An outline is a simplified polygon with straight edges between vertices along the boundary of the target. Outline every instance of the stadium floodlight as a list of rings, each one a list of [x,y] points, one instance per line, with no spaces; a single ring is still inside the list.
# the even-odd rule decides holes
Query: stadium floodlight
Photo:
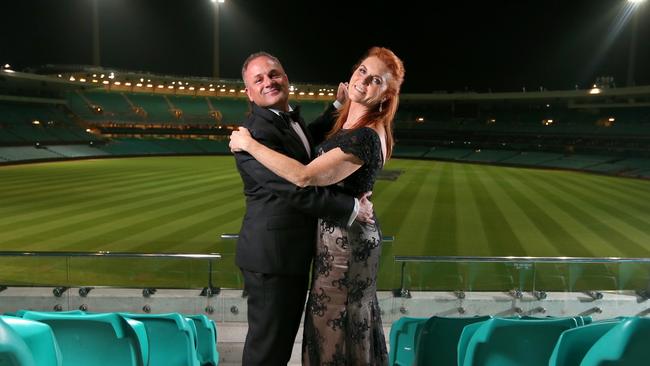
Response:
[[[226,0],[210,0],[214,5],[213,32],[213,77],[217,80],[220,76],[219,50],[219,10],[220,4],[224,4]]]
[[[93,66],[100,66],[100,34],[99,17],[99,13],[98,0],[92,0],[92,39],[93,61]]]
[[[646,0],[627,0],[628,4],[631,5],[630,11],[633,11],[632,20],[632,29],[630,33],[630,45],[628,59],[627,82],[627,86],[635,86],[634,77],[635,72],[636,50],[637,37],[639,17],[638,13],[639,13],[638,9]]]

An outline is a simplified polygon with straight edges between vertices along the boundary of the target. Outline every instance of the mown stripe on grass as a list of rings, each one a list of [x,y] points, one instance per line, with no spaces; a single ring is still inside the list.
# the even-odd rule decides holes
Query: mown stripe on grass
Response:
[[[395,214],[395,208],[391,206],[395,203],[397,197],[402,191],[402,186],[408,184],[412,181],[417,174],[414,174],[411,170],[411,166],[418,162],[414,161],[405,162],[401,161],[398,163],[406,163],[405,173],[402,174],[398,182],[381,182],[384,188],[380,192],[374,191],[373,198],[374,209],[377,216],[383,232],[396,234],[399,228],[395,225],[392,219]]]
[[[647,195],[635,193],[626,190],[624,186],[613,184],[604,184],[602,183],[610,180],[596,179],[583,179],[580,175],[574,174],[566,176],[566,181],[570,182],[575,186],[583,186],[588,187],[588,190],[581,190],[594,195],[598,195],[600,199],[605,200],[614,204],[618,207],[623,207],[632,215],[645,220],[650,226],[650,182],[636,182],[647,187]],[[615,178],[621,181],[629,180],[629,178]]]
[[[188,238],[182,243],[174,242],[176,243],[156,241],[148,243],[141,243],[133,245],[128,251],[141,252],[145,251],[154,252],[190,252],[195,253],[200,251],[187,249],[188,244],[194,237],[202,235],[204,230],[209,227],[211,223],[224,221],[234,217],[242,217],[244,213],[244,207],[232,203],[221,206],[227,211],[211,211],[211,214],[204,217],[201,220],[195,221],[188,225],[183,225],[173,231],[168,233],[168,237],[177,238]],[[227,253],[220,253],[224,255],[222,260],[215,263],[214,269],[218,272],[228,269],[236,271],[235,277],[239,273],[234,262],[234,251]],[[165,265],[161,265],[159,272],[176,268],[176,264],[170,262]],[[221,284],[227,287],[234,284]],[[214,245],[216,246],[217,241],[215,237]],[[217,252],[214,250],[209,250],[209,252]],[[232,276],[225,276],[229,278]]]
[[[428,164],[423,168],[415,168],[414,173],[422,176],[423,180],[413,193],[414,199],[412,203],[405,212],[404,219],[396,235],[396,250],[403,255],[417,255],[423,253],[429,252],[434,249],[434,244],[426,239],[427,223],[431,222],[433,199],[438,188],[440,166]],[[384,232],[385,235],[390,235],[395,233]]]
[[[545,191],[538,188],[532,184],[539,180],[536,176],[534,170],[528,169],[513,170],[513,173],[523,181],[525,181],[525,185],[520,187],[520,190],[527,196],[538,203],[539,207],[568,232],[570,232],[574,238],[580,242],[585,251],[581,256],[594,256],[601,248],[604,252],[613,250],[605,240],[601,237],[575,219],[573,215],[564,208],[553,196],[548,196]]]
[[[457,218],[457,226],[456,239],[459,252],[463,255],[476,256],[490,256],[495,254],[491,252],[488,243],[488,238],[485,233],[486,229],[479,213],[480,210],[478,206],[479,200],[470,183],[469,173],[475,165],[465,164],[450,163],[454,172],[454,180],[450,182],[442,182],[442,184],[449,184],[455,187],[455,195]]]
[[[565,176],[573,180],[594,183],[599,186],[607,187],[615,191],[624,192],[630,197],[637,196],[639,199],[650,200],[650,181],[643,179],[637,179],[626,177],[616,177],[599,175],[577,172],[572,173]]]
[[[568,230],[547,212],[547,203],[537,197],[529,191],[527,187],[530,176],[526,175],[520,176],[513,174],[514,170],[509,170],[507,174],[507,179],[503,179],[498,182],[502,185],[503,190],[510,198],[513,203],[519,207],[521,214],[525,215],[530,223],[536,228],[535,232],[554,248],[555,255],[562,256],[583,256],[587,253],[591,253],[584,246],[582,242],[576,239],[572,233]],[[524,241],[527,248],[528,255],[535,256],[543,256],[547,254],[540,252],[538,248]]]
[[[106,184],[107,182],[114,183],[121,180],[124,176],[119,174],[97,177],[92,174],[81,176],[69,176],[55,184],[50,181],[48,177],[40,177],[34,179],[35,184],[26,184],[17,189],[8,189],[0,193],[0,196],[8,206],[14,206],[19,205],[25,201],[36,201],[43,197],[49,197],[53,191],[64,191],[68,192],[73,191],[91,191]],[[144,180],[150,179],[156,174],[150,173],[143,173],[138,176]],[[3,183],[1,183],[3,188],[7,186]]]
[[[25,169],[25,174],[21,176],[10,179],[4,175],[0,181],[3,188],[3,193],[7,192],[11,193],[23,190],[31,190],[42,187],[45,182],[48,186],[55,187],[76,179],[83,180],[93,179],[97,181],[104,179],[110,179],[124,174],[118,171],[109,171],[98,169],[69,172],[55,172],[39,170],[29,170]],[[0,172],[4,174],[3,168],[0,166]],[[146,171],[141,174],[148,174]]]
[[[91,201],[104,199],[108,197],[120,195],[126,192],[139,190],[179,181],[190,180],[194,177],[205,177],[209,175],[185,175],[174,172],[160,175],[150,175],[143,177],[122,177],[118,180],[106,181],[96,184],[88,184],[82,181],[76,181],[57,189],[50,187],[31,193],[22,194],[6,208],[0,208],[0,212],[12,217],[10,220],[0,219],[2,223],[16,222],[22,214],[31,218],[36,212],[41,213],[59,209],[63,206],[74,206],[83,201]]]
[[[158,159],[151,157],[151,161],[143,160],[138,160],[138,165],[133,165],[131,159],[124,159],[89,161],[84,161],[82,165],[75,162],[60,162],[39,166],[24,166],[22,170],[25,174],[25,180],[20,184],[12,185],[0,182],[10,192],[19,191],[23,189],[32,190],[40,188],[46,183],[48,188],[53,189],[60,188],[72,181],[84,181],[101,183],[105,181],[112,181],[121,177],[144,176],[151,176],[165,172],[188,173],[190,174],[196,170],[185,165],[178,166],[173,164],[160,166],[156,163]]]
[[[44,209],[32,206],[20,213],[15,213],[0,220],[0,229],[4,234],[1,238],[6,239],[11,232],[28,228],[41,228],[54,222],[73,220],[75,216],[84,216],[95,213],[99,210],[107,210],[137,200],[153,198],[159,195],[175,191],[186,186],[195,186],[200,183],[207,186],[225,178],[189,176],[178,176],[170,175],[168,179],[151,179],[132,184],[128,181],[121,181],[120,185],[108,188],[98,189],[91,196],[75,195],[68,192],[52,192],[53,198],[44,202],[48,208]],[[56,198],[66,194],[76,198],[73,202],[65,204]],[[235,176],[233,172],[233,181]]]
[[[212,210],[198,219],[191,220],[187,224],[175,226],[175,229],[168,231],[166,237],[173,238],[185,238],[184,242],[192,242],[197,237],[204,236],[206,232],[214,233],[214,222],[222,222],[236,217],[240,218],[244,216],[245,207],[237,202],[232,201],[221,206],[221,210]],[[166,243],[162,241],[153,241],[153,246],[147,246],[143,243],[133,247],[135,251],[152,248],[155,250],[168,250],[176,248],[182,248],[182,243],[175,242],[173,246],[169,246],[170,242]],[[218,243],[220,233],[215,233],[213,240],[214,244]]]
[[[152,210],[162,203],[173,204],[176,200],[187,199],[197,196],[204,196],[215,188],[208,186],[199,181],[166,187],[156,192],[148,194],[146,200],[140,196],[134,201],[125,202],[119,206],[109,205],[101,205],[94,210],[90,210],[85,214],[64,217],[37,227],[31,227],[26,233],[24,230],[14,231],[12,235],[3,235],[3,239],[7,244],[19,240],[29,247],[38,246],[40,241],[58,240],[67,235],[78,235],[83,232],[94,232],[101,227],[113,225],[115,220],[132,215],[145,214],[148,210]],[[239,187],[240,183],[231,183],[230,187],[235,188]]]
[[[473,164],[472,169],[468,169],[468,176],[470,186],[475,193],[480,216],[483,223],[484,232],[487,238],[488,244],[490,248],[490,252],[497,256],[502,255],[526,255],[526,251],[522,244],[514,233],[509,221],[496,203],[491,194],[484,184],[480,177],[484,172],[484,167],[474,166]]]
[[[187,161],[165,158],[148,158],[146,159],[114,159],[62,162],[54,162],[46,164],[0,167],[0,186],[4,188],[1,193],[27,190],[31,193],[42,190],[47,182],[47,189],[56,189],[71,181],[103,182],[122,177],[145,176],[151,176],[166,172],[174,172],[178,174],[190,174],[200,171],[210,171],[216,175],[219,168],[226,168],[230,170],[235,166],[222,160],[213,166],[202,166],[197,163],[205,160],[201,159]],[[7,178],[7,173],[18,174],[12,178]],[[15,167],[20,168],[15,171],[8,169]],[[157,163],[161,161],[166,164]]]
[[[82,191],[90,191],[99,187],[114,186],[119,185],[122,180],[135,179],[144,180],[151,179],[159,175],[165,176],[169,174],[178,175],[191,175],[199,173],[209,174],[211,172],[207,168],[198,169],[194,166],[185,164],[181,166],[172,165],[154,168],[150,168],[153,163],[145,164],[143,161],[141,166],[124,167],[116,162],[112,164],[105,164],[107,161],[98,161],[93,164],[87,164],[82,167],[77,167],[72,171],[58,184],[54,184],[49,179],[49,170],[41,168],[40,175],[33,177],[33,186],[25,186],[30,199],[35,200],[39,198],[39,195],[48,195],[50,191],[63,190],[71,191],[71,186]],[[22,200],[25,196],[19,194],[13,195],[18,201]],[[104,174],[109,171],[116,173],[108,174]],[[84,184],[83,188],[76,187]],[[7,194],[0,191],[0,195]],[[5,187],[1,181],[0,186]],[[155,162],[156,158],[150,158]],[[7,200],[8,204],[13,201]],[[85,174],[78,174],[80,172]]]
[[[620,218],[626,215],[615,207],[604,204],[596,197],[587,195],[581,192],[589,191],[589,187],[585,187],[584,183],[576,185],[561,179],[553,179],[543,176],[537,176],[541,182],[546,182],[550,190],[554,190],[563,196],[566,203],[575,208],[576,212],[581,219],[584,225],[591,227],[593,231],[597,233],[608,241],[626,256],[645,256],[648,252],[648,248],[640,241],[635,240],[634,234],[631,236],[629,224],[620,220]],[[647,227],[642,223],[637,230],[643,230],[644,226]],[[644,238],[639,239],[647,239],[647,234]]]
[[[386,226],[381,230],[384,232],[394,232],[397,237],[401,237],[401,233],[403,229],[403,225],[410,210],[418,196],[418,193],[427,175],[422,173],[421,168],[425,165],[417,161],[409,170],[410,179],[400,185],[401,188],[399,192],[387,205],[388,213],[379,223]]]
[[[434,183],[437,189],[433,192],[432,203],[430,209],[430,221],[420,220],[425,229],[425,243],[427,243],[427,249],[423,252],[429,255],[461,255],[456,236],[457,230],[456,187],[454,173],[455,165],[448,163],[441,163],[436,171],[437,175],[437,179]]]
[[[145,243],[144,246],[151,245],[155,243],[191,239],[187,237],[179,238],[169,234],[177,227],[186,226],[188,221],[192,221],[203,216],[210,216],[215,211],[219,212],[227,204],[232,203],[239,207],[243,206],[242,196],[238,185],[220,186],[218,192],[212,192],[199,191],[173,203],[163,202],[155,208],[148,209],[130,216],[122,216],[114,221],[115,227],[83,237],[76,241],[70,241],[61,249],[67,249],[99,242],[101,246],[113,250],[128,249],[134,242]],[[218,236],[214,234],[215,242]],[[208,225],[207,229],[211,229]]]
[[[553,181],[543,181],[543,176],[533,174],[528,181],[529,187],[534,190],[537,194],[562,212],[563,218],[557,214],[559,222],[564,225],[567,229],[575,233],[577,238],[579,238],[585,248],[589,250],[590,254],[585,256],[590,256],[596,253],[600,256],[620,256],[622,253],[617,245],[611,241],[614,236],[627,242],[628,240],[623,237],[618,233],[606,227],[604,223],[590,214],[587,210],[582,208],[572,200],[565,192],[553,188]]]
[[[617,192],[612,189],[599,189],[598,183],[591,183],[587,185],[571,180],[562,180],[557,182],[564,187],[564,188],[583,200],[589,202],[595,207],[599,208],[606,214],[634,228],[644,235],[648,235],[648,237],[643,239],[643,242],[650,242],[650,202],[637,199],[638,205],[644,208],[639,210],[631,209],[629,204],[624,204],[623,200],[619,199],[615,196]]]
[[[525,212],[527,209],[519,205],[509,193],[506,185],[508,181],[516,179],[511,173],[509,168],[495,167],[483,167],[483,173],[479,177],[504,216],[513,232],[523,247],[526,255],[537,256],[549,256],[560,255],[556,248],[549,242],[547,237],[542,233]]]

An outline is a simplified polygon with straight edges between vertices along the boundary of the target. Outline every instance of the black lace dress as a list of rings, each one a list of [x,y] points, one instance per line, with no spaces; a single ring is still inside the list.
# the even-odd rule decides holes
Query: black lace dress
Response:
[[[361,224],[355,221],[350,228],[343,228],[321,219],[319,223],[319,232],[313,269],[312,284],[306,308],[303,342],[303,365],[387,365],[387,351],[376,293],[376,282],[381,249],[381,234],[378,224]],[[366,127],[353,130],[342,130],[317,147],[318,155],[337,147],[356,156],[364,162],[363,166],[339,184],[353,196],[358,197],[363,193],[372,190],[378,173],[383,165],[383,157],[379,135],[372,129]]]

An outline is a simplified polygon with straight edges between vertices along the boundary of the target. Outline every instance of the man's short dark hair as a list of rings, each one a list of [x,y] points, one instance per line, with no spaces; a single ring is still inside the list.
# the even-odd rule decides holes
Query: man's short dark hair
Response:
[[[244,75],[245,71],[246,71],[250,62],[255,59],[259,57],[266,57],[272,60],[277,63],[277,64],[282,65],[278,58],[264,51],[259,51],[248,56],[246,60],[244,62],[242,68],[242,79],[245,84]]]

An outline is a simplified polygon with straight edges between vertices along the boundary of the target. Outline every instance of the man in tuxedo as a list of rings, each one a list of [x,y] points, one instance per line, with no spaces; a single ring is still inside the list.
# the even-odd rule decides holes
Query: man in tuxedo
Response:
[[[249,327],[243,354],[242,365],[286,365],[289,361],[306,299],[310,266],[316,242],[317,219],[321,217],[348,226],[355,220],[372,222],[372,205],[366,198],[358,199],[343,193],[335,187],[315,187],[299,188],[276,175],[262,165],[249,154],[235,153],[237,167],[243,181],[246,200],[246,211],[237,243],[236,262],[241,269],[248,298],[248,319]],[[315,156],[314,146],[321,142],[333,125],[335,109],[334,105],[308,127],[289,105],[289,80],[278,58],[261,51],[249,56],[243,64],[242,75],[251,105],[251,112],[244,125],[256,140],[273,149],[306,164]],[[340,88],[336,98],[344,97],[345,88]]]

